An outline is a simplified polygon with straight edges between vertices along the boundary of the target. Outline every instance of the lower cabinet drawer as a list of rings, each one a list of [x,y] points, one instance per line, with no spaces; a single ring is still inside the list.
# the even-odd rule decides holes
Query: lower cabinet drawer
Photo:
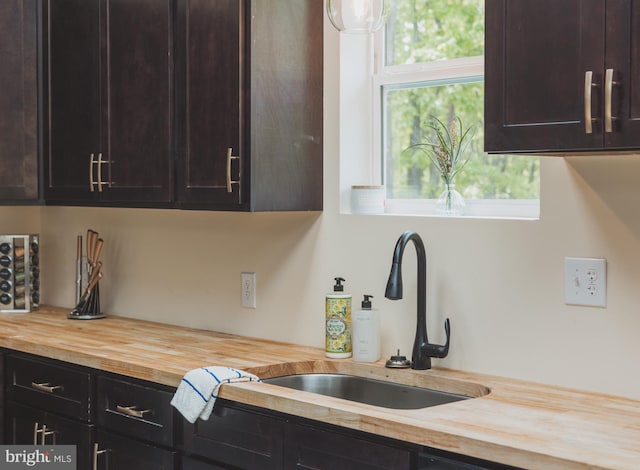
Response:
[[[287,427],[285,437],[286,444],[284,462],[284,468],[347,470],[412,470],[412,454],[411,450],[362,439],[349,435],[308,426],[290,423]]]
[[[175,470],[179,468],[177,454],[173,451],[140,442],[121,436],[98,430],[93,452],[96,464],[95,470]]]
[[[53,413],[47,412],[9,401],[6,410],[6,425],[7,433],[6,438],[7,444],[32,445],[76,445],[77,469],[91,469],[92,446],[94,439],[95,426],[59,416]]]
[[[220,464],[248,470],[282,469],[284,421],[274,417],[254,411],[248,411],[237,405],[222,399],[218,399],[215,404],[213,413],[207,421],[198,420],[193,425],[184,420],[183,439],[185,453],[202,457]]]
[[[175,409],[170,405],[173,393],[165,390],[159,390],[157,385],[123,379],[99,376],[97,380],[98,395],[97,422],[100,427],[139,439],[170,447],[174,444]]]
[[[419,454],[418,463],[418,470],[519,470],[518,468],[468,457],[430,449]]]
[[[8,400],[24,403],[41,409],[54,410],[58,414],[86,421],[90,421],[90,414],[92,375],[83,369],[51,360],[41,360],[27,355],[9,354],[6,358],[6,392]]]
[[[182,470],[228,470],[229,467],[225,467],[215,464],[202,461],[192,458],[186,457],[182,457]]]

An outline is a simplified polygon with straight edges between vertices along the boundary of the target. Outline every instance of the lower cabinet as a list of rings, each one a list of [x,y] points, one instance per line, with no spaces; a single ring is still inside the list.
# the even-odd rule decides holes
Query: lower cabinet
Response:
[[[176,414],[170,403],[174,391],[169,387],[120,376],[63,362],[21,353],[9,352],[6,357],[5,386],[6,397],[5,424],[5,443],[10,444],[39,445],[77,445],[78,470],[180,470],[179,461],[174,449],[175,441]]]
[[[189,424],[170,404],[175,389],[169,387],[28,354],[10,351],[0,352],[0,379],[4,379],[4,387],[0,387],[0,416],[4,409],[4,436],[2,442],[6,444],[43,445],[77,445],[78,470],[287,470],[292,469],[345,470],[508,470],[512,467],[428,448],[417,445],[218,398],[210,419]]]
[[[185,452],[216,462],[221,467],[203,467],[206,468],[239,468],[251,470],[283,469],[283,433],[285,421],[264,410],[233,403],[219,398],[208,421],[198,420],[193,425],[184,420],[183,439]]]
[[[4,432],[5,415],[4,414],[5,403],[4,392],[4,355],[0,350],[0,444],[6,444]]]
[[[94,450],[96,462],[95,470],[174,470],[178,469],[176,455],[173,451],[112,433],[98,430]]]
[[[202,461],[187,457],[183,457],[182,462],[182,466],[181,470],[227,470],[229,467],[220,466],[220,465],[209,462]]]
[[[96,421],[98,430],[93,450],[97,464],[97,470],[177,470],[177,454],[173,450],[174,443],[175,411],[170,404],[174,391],[168,387],[110,374],[97,376],[97,399]]]
[[[224,400],[219,398],[208,421],[199,420],[192,425],[184,421],[182,470],[260,469],[364,470],[514,470],[514,467],[489,462],[366,433]]]
[[[517,470],[516,467],[475,459],[468,457],[430,449],[431,450],[421,452],[418,457],[417,470]]]
[[[7,443],[22,445],[77,445],[77,469],[91,469],[91,448],[94,438],[94,425],[81,422],[60,416],[54,413],[48,412],[14,402],[8,401],[6,413]]]
[[[324,429],[310,423],[304,425],[293,423],[289,423],[286,429],[286,439],[284,468],[347,470],[370,470],[387,469],[391,470],[412,469],[412,457],[418,450],[419,446],[394,446],[389,443],[380,441],[363,433],[359,436],[337,432],[331,429]]]

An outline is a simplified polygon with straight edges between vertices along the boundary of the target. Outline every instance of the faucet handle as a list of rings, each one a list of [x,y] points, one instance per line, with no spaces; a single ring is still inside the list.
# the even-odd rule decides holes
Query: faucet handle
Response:
[[[446,336],[446,342],[444,345],[426,344],[424,350],[429,357],[440,358],[444,358],[448,355],[450,342],[450,321],[448,317],[444,324]]]

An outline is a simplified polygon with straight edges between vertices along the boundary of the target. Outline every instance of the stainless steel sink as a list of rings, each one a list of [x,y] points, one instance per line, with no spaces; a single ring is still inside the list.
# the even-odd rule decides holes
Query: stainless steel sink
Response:
[[[311,373],[285,376],[263,379],[265,383],[329,396],[382,407],[397,409],[417,409],[450,403],[471,398],[466,396],[424,388],[411,386],[351,375]]]

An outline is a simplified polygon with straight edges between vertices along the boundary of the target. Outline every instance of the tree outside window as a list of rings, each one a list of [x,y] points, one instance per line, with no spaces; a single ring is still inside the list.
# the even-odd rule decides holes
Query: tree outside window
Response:
[[[436,199],[444,188],[437,170],[423,152],[404,152],[406,148],[416,143],[431,140],[430,129],[425,125],[433,116],[447,123],[459,116],[465,128],[472,126],[475,132],[473,140],[467,150],[470,160],[456,178],[456,187],[466,199],[539,199],[539,159],[531,156],[489,155],[483,151],[484,82],[482,65],[466,67],[465,72],[459,73],[460,64],[479,63],[484,49],[484,0],[388,0],[389,14],[381,54],[384,59],[378,79],[382,111],[382,128],[383,179],[387,188],[387,197],[393,199]]]

